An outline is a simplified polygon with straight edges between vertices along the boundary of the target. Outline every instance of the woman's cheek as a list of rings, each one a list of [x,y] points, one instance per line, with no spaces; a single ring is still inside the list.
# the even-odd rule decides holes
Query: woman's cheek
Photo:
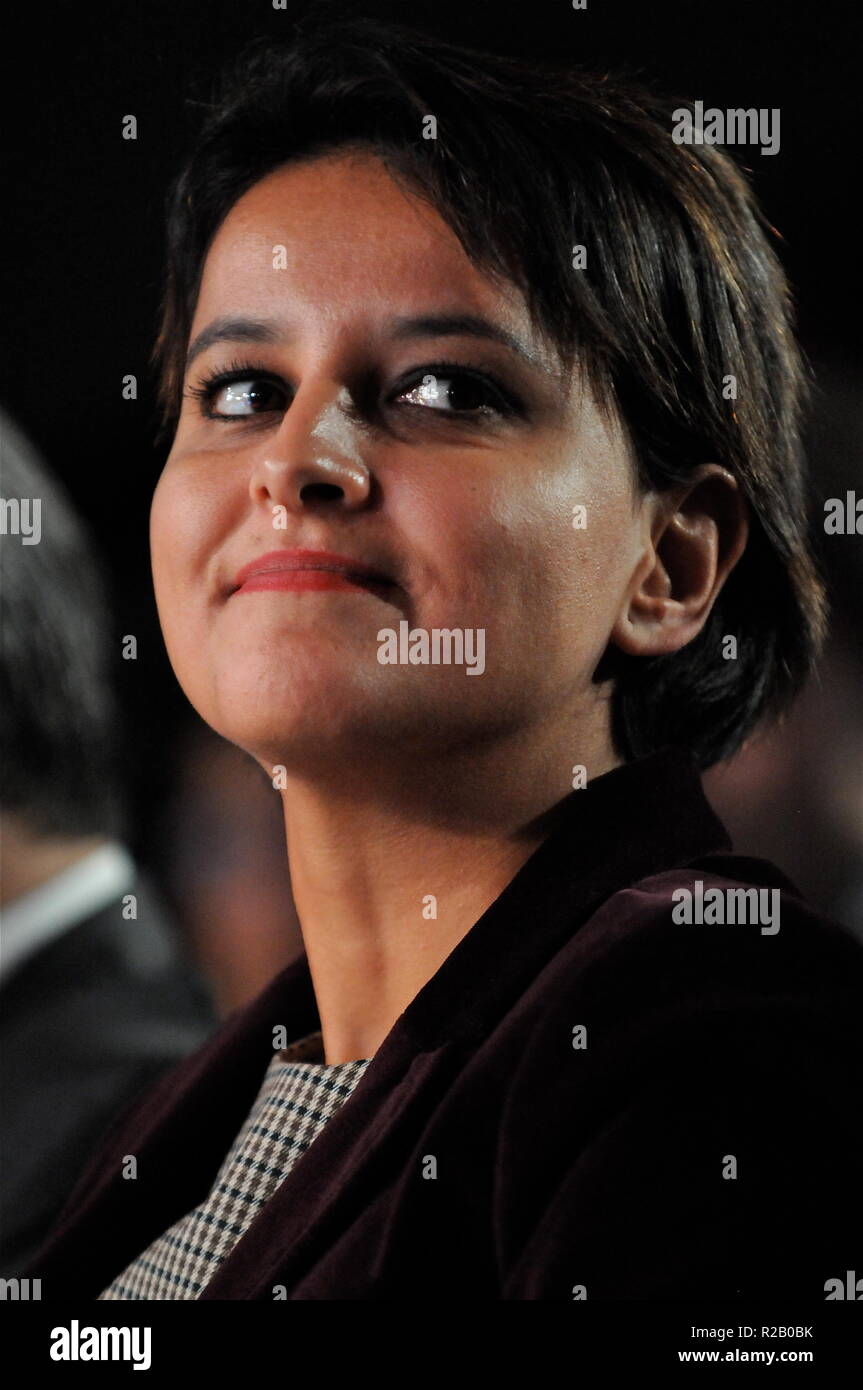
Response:
[[[189,601],[194,592],[194,555],[201,548],[200,526],[183,488],[178,488],[173,478],[164,473],[154,494],[151,512],[151,556],[154,588],[160,620],[167,643],[175,630],[183,625],[184,613],[187,621],[193,606]]]
[[[169,572],[176,569],[192,569],[196,558],[205,548],[212,525],[213,509],[208,503],[207,493],[180,464],[172,465],[169,461],[155,489],[151,511],[151,531],[154,565],[158,564]]]
[[[154,585],[158,601],[160,593],[163,589],[167,579],[166,566],[171,550],[169,527],[171,513],[166,504],[166,495],[165,477],[164,472],[156,488],[151,505],[150,522],[150,537],[151,561]]]

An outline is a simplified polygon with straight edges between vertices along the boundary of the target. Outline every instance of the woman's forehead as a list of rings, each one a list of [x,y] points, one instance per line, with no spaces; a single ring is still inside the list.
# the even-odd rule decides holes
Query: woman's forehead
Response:
[[[281,167],[252,186],[227,213],[213,240],[205,262],[193,333],[212,315],[239,312],[270,315],[289,300],[298,310],[318,308],[337,315],[362,309],[382,314],[471,314],[489,317],[523,337],[532,338],[530,318],[521,292],[511,283],[491,278],[470,260],[452,229],[430,203],[408,192],[394,180],[382,162],[371,153],[340,152]]]

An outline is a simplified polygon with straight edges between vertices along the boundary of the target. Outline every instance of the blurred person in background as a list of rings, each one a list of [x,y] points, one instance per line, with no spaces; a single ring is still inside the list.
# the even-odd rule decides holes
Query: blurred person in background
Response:
[[[128,850],[116,707],[110,681],[109,618],[101,571],[73,507],[7,414],[0,416],[0,479],[5,529],[0,542],[0,1045],[0,1268],[4,1277],[18,1275],[58,1212],[95,1144],[117,1112],[209,1035],[216,1017],[208,993],[187,961],[157,893]],[[17,521],[39,519],[28,537]]]

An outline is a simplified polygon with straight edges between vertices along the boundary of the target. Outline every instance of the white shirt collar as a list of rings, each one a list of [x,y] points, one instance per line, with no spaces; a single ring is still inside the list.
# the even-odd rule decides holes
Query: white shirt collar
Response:
[[[0,910],[0,981],[4,982],[30,957],[50,941],[109,904],[132,886],[136,873],[134,861],[125,847],[117,841],[109,841],[36,888],[18,897]]]

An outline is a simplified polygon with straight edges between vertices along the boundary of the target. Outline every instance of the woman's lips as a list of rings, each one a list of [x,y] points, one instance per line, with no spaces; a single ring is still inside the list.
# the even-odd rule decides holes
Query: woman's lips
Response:
[[[255,574],[245,581],[236,592],[246,593],[255,591],[278,590],[346,590],[355,592],[367,591],[370,586],[350,579],[347,575],[339,572],[320,569],[298,569],[286,570]]]
[[[392,581],[362,562],[330,552],[301,550],[271,552],[252,561],[238,572],[232,593],[281,590],[306,591],[333,590],[380,593],[393,588]]]

